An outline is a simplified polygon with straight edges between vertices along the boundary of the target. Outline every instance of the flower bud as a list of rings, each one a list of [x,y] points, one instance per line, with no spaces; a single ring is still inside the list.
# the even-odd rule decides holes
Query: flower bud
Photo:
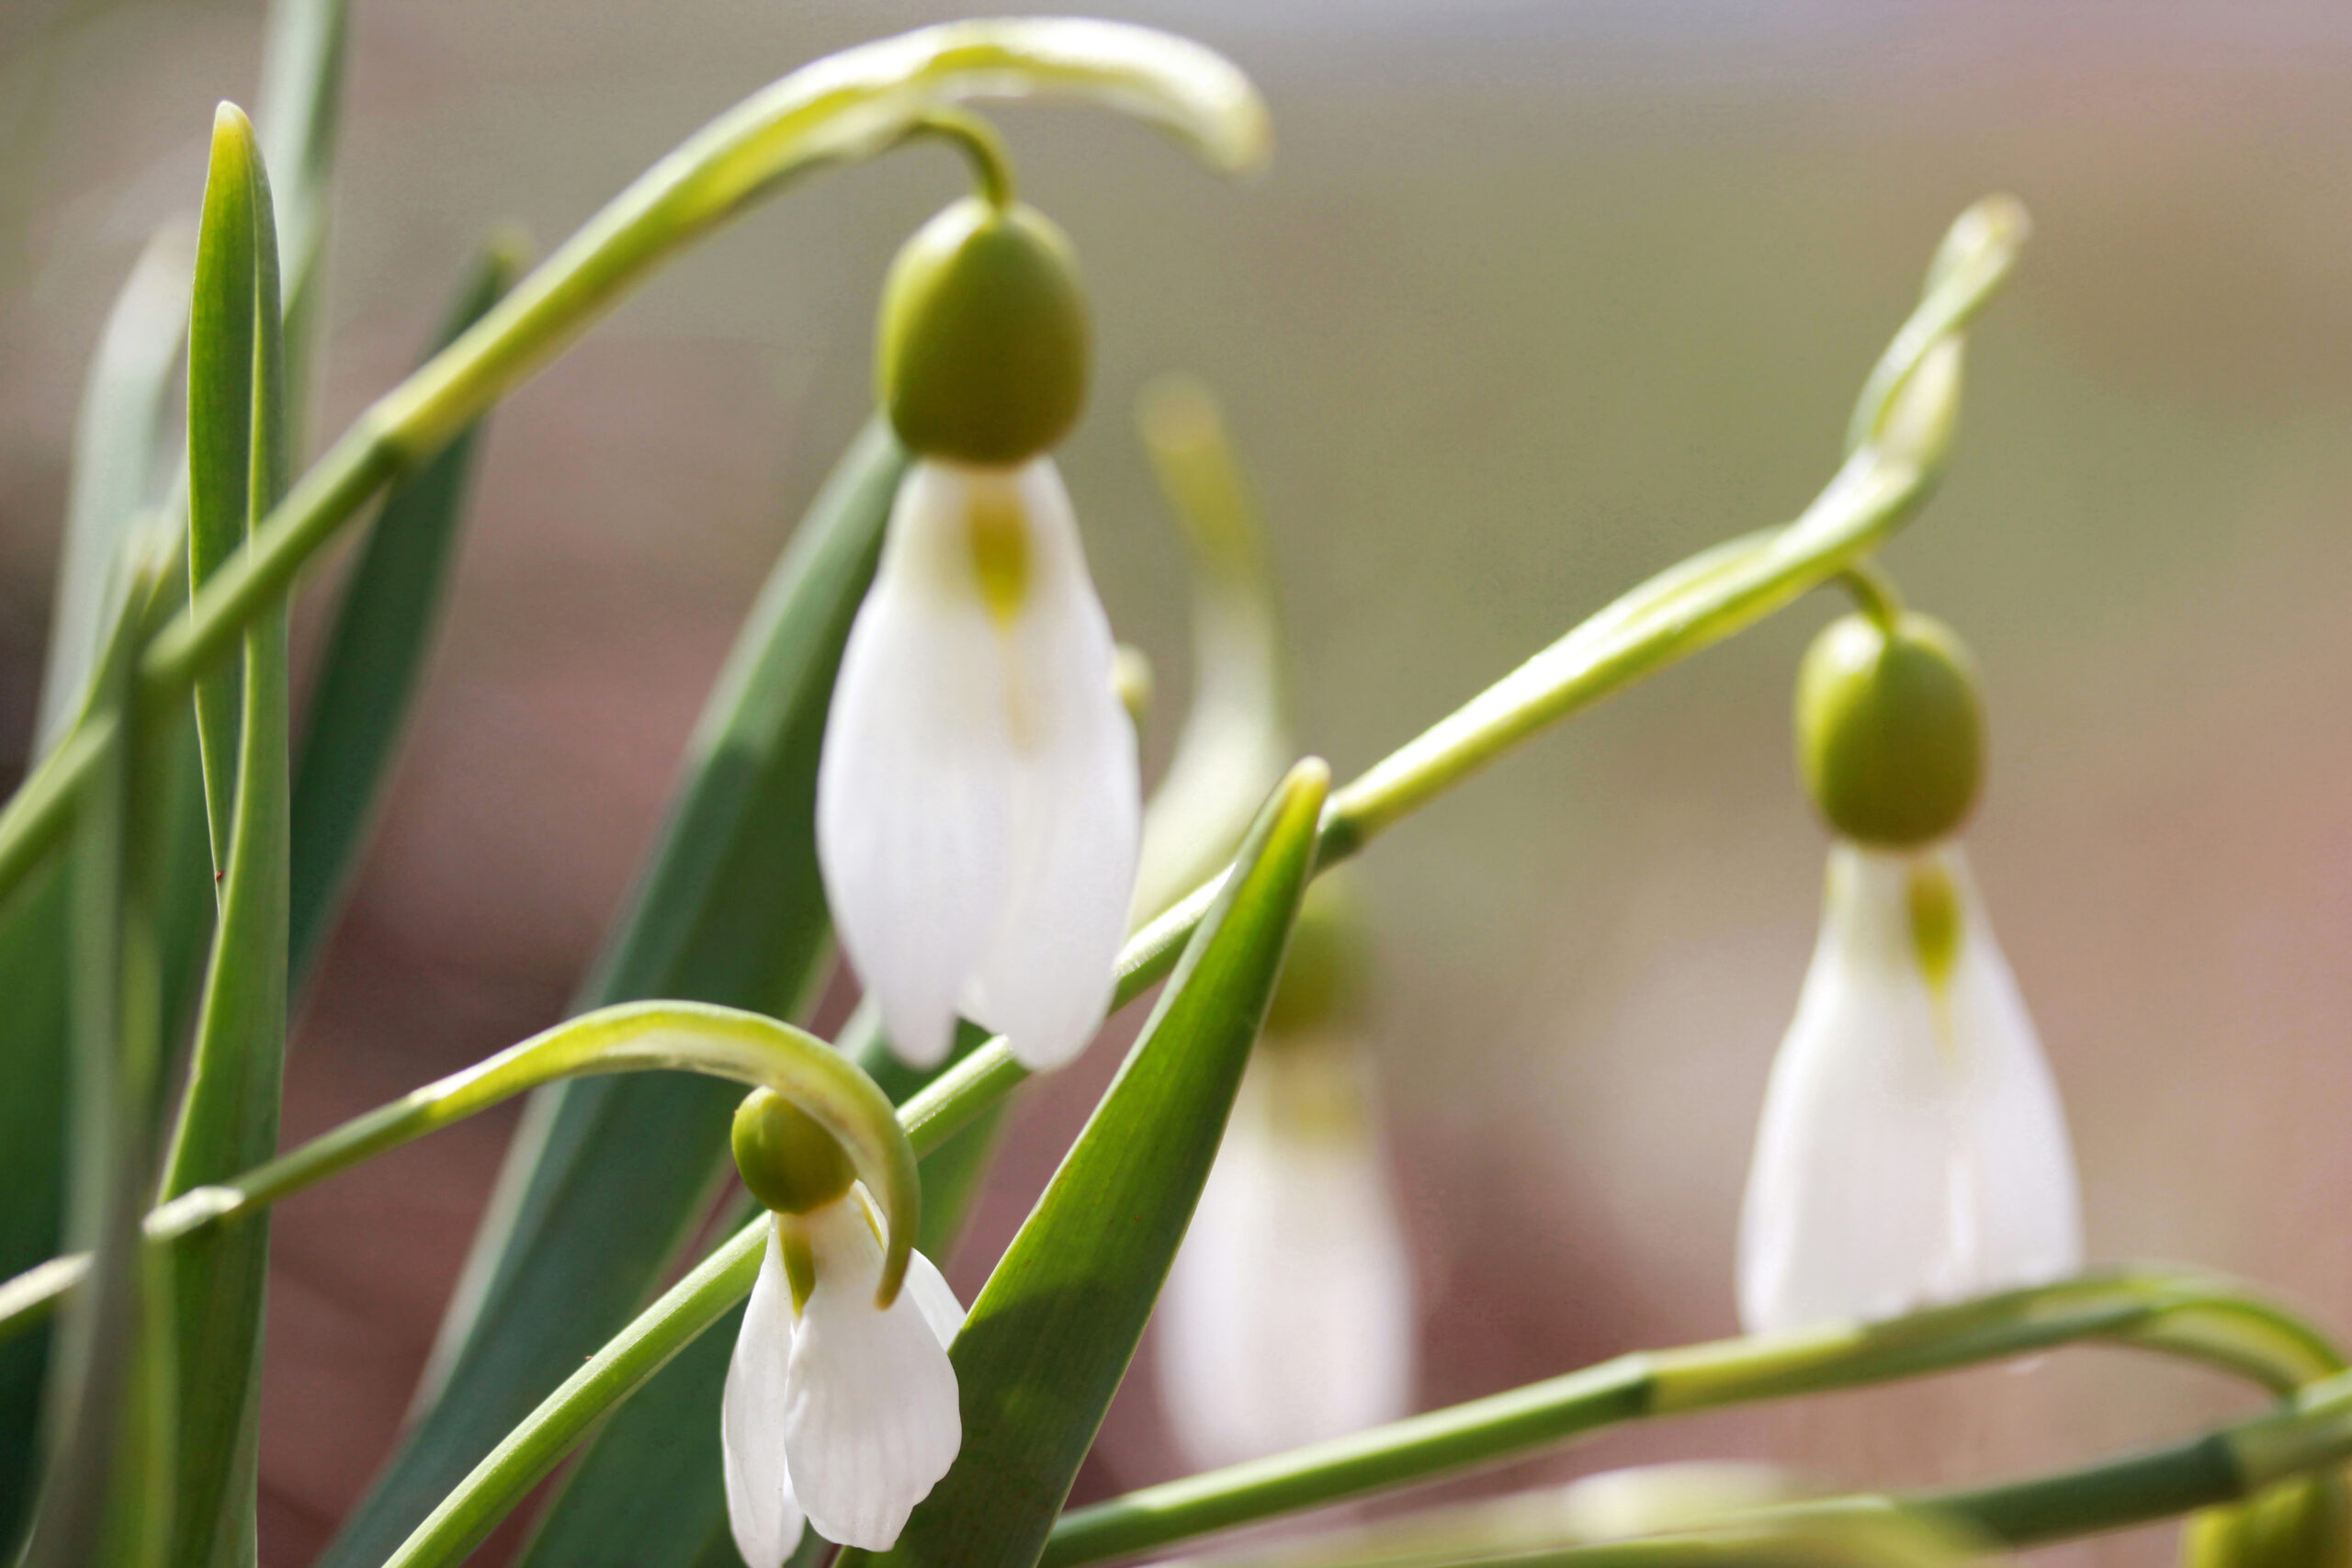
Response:
[[[763,1088],[755,1089],[740,1104],[732,1124],[732,1145],[737,1167],[747,1188],[770,1212],[805,1215],[843,1196],[856,1177],[849,1156],[828,1130],[786,1099]]]
[[[899,438],[917,455],[996,468],[1016,464],[1047,451],[1069,432],[1081,410],[1088,378],[1090,331],[1074,255],[1063,231],[1033,208],[967,197],[944,209],[909,241],[894,261],[885,288],[879,320],[876,372],[881,403]]]
[[[2339,1474],[2312,1474],[2287,1481],[2240,1505],[2206,1509],[2193,1517],[2182,1533],[2183,1568],[2344,1568],[2352,1559],[2352,1501]]]
[[[1951,630],[1931,618],[1908,612],[1898,615],[1891,629],[1865,615],[1849,615],[1826,627],[1804,655],[1797,687],[1796,728],[1801,770],[1811,798],[1835,832],[1850,840],[1883,848],[1913,848],[1940,840],[1957,829],[1974,802],[1984,772],[1984,728],[1973,662]]]

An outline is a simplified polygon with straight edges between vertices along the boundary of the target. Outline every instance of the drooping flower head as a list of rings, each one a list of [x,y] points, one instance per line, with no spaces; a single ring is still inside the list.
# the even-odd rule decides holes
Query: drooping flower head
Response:
[[[1060,1066],[1082,1049],[1106,1011],[1133,888],[1141,819],[1135,736],[1114,690],[1114,643],[1088,571],[1070,502],[1046,452],[1077,418],[1086,381],[1087,328],[1073,261],[1058,229],[1023,205],[973,197],[949,207],[912,239],[895,265],[885,295],[877,362],[883,407],[916,459],[900,486],[876,579],[851,632],[831,704],[819,776],[817,847],[839,935],[902,1059],[925,1066],[945,1056],[958,1013],[1007,1035],[1016,1057],[1034,1069]]]
[[[1835,832],[1821,933],[1792,1024],[1772,1067],[1742,1217],[1738,1279],[1741,1321],[1753,1332],[1892,1315],[1924,1304],[2051,1279],[2075,1269],[2081,1255],[2076,1183],[2065,1121],[2041,1048],[1955,840],[1982,779],[1982,718],[1966,653],[1948,630],[1923,616],[1892,612],[1835,622],[1808,652],[1798,697],[1799,748],[1808,789]]]
[[[937,1269],[918,1252],[910,1260],[904,1288],[886,1308],[876,1302],[884,1263],[882,1223],[840,1146],[820,1124],[782,1098],[762,1089],[746,1099],[734,1122],[734,1148],[746,1184],[773,1214],[766,1247],[730,1361],[722,1410],[724,1479],[732,1534],[748,1568],[776,1568],[798,1544],[805,1524],[835,1543],[885,1551],[895,1542],[910,1514],[950,1467],[962,1444],[957,1384],[947,1353],[965,1314]]]
[[[1159,1305],[1158,1365],[1164,1404],[1180,1446],[1201,1467],[1232,1464],[1403,1417],[1412,1407],[1417,1331],[1410,1256],[1391,1189],[1379,1129],[1373,1066],[1362,1044],[1355,932],[1329,874],[1308,893],[1261,1041],[1240,1086],[1219,1152]]]

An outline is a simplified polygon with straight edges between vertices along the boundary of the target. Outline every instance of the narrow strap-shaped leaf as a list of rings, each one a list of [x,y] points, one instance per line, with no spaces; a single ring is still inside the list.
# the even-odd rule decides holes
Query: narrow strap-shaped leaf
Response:
[[[198,588],[243,546],[253,515],[250,479],[254,445],[253,370],[256,348],[256,186],[252,172],[256,163],[249,131],[215,124],[190,311],[187,398],[189,492],[189,582]],[[242,676],[233,661],[196,682],[195,700],[215,872],[225,871],[235,792]]]
[[[1114,1082],[978,1298],[952,1349],[965,1427],[958,1461],[915,1512],[888,1562],[1031,1565],[1035,1562],[1135,1350],[1208,1175],[1243,1068],[1269,1003],[1297,908],[1314,867],[1317,829],[1329,783],[1327,768],[1309,760],[1283,779],[1243,844],[1232,876],[1198,927],[1144,1031]]]
[[[68,878],[64,863],[53,860],[15,894],[0,918],[0,1073],[5,1073],[8,1091],[0,1097],[0,1185],[10,1196],[0,1207],[0,1270],[14,1276],[60,1250],[62,1237],[67,1103]],[[33,1478],[41,1391],[50,1339],[45,1331],[0,1346],[0,1560],[5,1560],[25,1524]]]
[[[446,592],[466,506],[473,457],[482,426],[479,423],[391,489],[345,585],[320,665],[294,780],[291,827],[290,968],[297,989],[325,941],[362,851],[423,671]],[[517,276],[521,259],[514,244],[501,242],[484,250],[435,343],[445,345],[490,308]]]
[[[144,1264],[138,1226],[153,1179],[151,1128],[163,1057],[150,878],[141,873],[150,840],[141,826],[148,775],[140,756],[153,739],[126,719],[136,653],[164,564],[153,555],[120,584],[111,627],[76,734],[96,738],[98,760],[77,809],[66,892],[70,951],[72,1201],[68,1231],[93,1256],[90,1284],[63,1326],[47,1393],[47,1465],[25,1568],[81,1568],[82,1564],[147,1565],[160,1561],[169,1526],[170,1325],[158,1298],[159,1276]]]
[[[289,446],[300,447],[314,361],[334,152],[339,134],[349,0],[274,0],[266,38],[257,119],[265,163],[276,172],[275,197],[277,241],[281,262]]]
[[[692,743],[684,778],[638,886],[582,997],[583,1007],[653,996],[695,998],[787,1016],[819,974],[830,934],[812,842],[814,781],[820,738],[842,647],[877,559],[883,529],[907,457],[878,423],[856,440],[818,497],[748,620]],[[703,1213],[724,1168],[727,1124],[741,1093],[706,1079],[655,1075],[565,1085],[534,1100],[435,1353],[431,1385],[462,1384],[462,1400],[433,1399],[323,1560],[326,1568],[375,1568],[502,1438],[642,1305]]]
[[[119,550],[135,518],[155,502],[164,412],[187,322],[194,246],[192,231],[181,220],[160,229],[141,253],[109,314],[87,375],[75,428],[71,481],[36,732],[38,750],[53,746],[78,709],[99,648]]]
[[[288,771],[288,615],[284,604],[255,621],[245,639],[237,702],[233,786],[227,785],[215,737],[206,729],[205,766],[221,878],[220,908],[185,1093],[164,1183],[166,1197],[243,1171],[275,1153],[287,1014]],[[216,118],[213,158],[198,247],[197,304],[190,347],[191,568],[196,583],[227,554],[223,537],[232,523],[239,542],[284,491],[286,466],[276,236],[267,181],[249,121],[227,104]],[[235,1562],[249,1547],[254,1495],[259,1347],[267,1249],[266,1221],[256,1216],[192,1240],[175,1259],[180,1386],[172,1563],[195,1568]],[[225,704],[208,708],[199,691],[199,726],[216,725]],[[224,828],[217,807],[225,795],[232,805]],[[232,321],[241,299],[244,327]]]

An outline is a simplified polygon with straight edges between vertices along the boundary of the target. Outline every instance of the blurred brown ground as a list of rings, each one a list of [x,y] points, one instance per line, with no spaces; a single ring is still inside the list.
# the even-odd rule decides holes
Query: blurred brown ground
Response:
[[[1065,461],[1114,620],[1159,663],[1161,754],[1184,688],[1176,550],[1125,428],[1134,389],[1163,368],[1195,369],[1225,393],[1277,530],[1306,739],[1351,773],[1650,570],[1713,537],[1785,517],[1829,471],[1848,403],[1951,214],[1988,188],[2017,190],[2041,225],[2018,282],[1976,335],[1963,444],[1945,496],[1888,554],[1912,597],[1962,628],[1988,672],[1995,783],[1971,850],[2073,1111],[2096,1255],[2179,1258],[2257,1276],[2352,1327],[2352,624],[2341,610],[2352,580],[2352,19],[2335,5],[1712,5],[1115,6],[1226,47],[1269,92],[1282,143],[1269,181],[1228,188],[1145,132],[1059,110],[1004,113],[1029,195],[1066,222],[1090,265],[1102,337],[1099,394]],[[297,1036],[285,1133],[299,1139],[554,1019],[625,886],[731,626],[821,471],[864,412],[871,297],[887,255],[959,177],[928,152],[811,182],[673,268],[499,414],[448,628],[379,840]],[[1623,1349],[1730,1332],[1731,1232],[1762,1078],[1810,947],[1822,852],[1788,764],[1786,692],[1813,604],[1544,739],[1392,836],[1363,865],[1386,957],[1381,1036],[1403,1187],[1424,1266],[1428,1404],[1488,1392]],[[481,232],[518,216],[549,244],[682,134],[758,84],[820,51],[944,14],[930,6],[358,0],[320,432],[399,375]],[[22,753],[81,365],[140,238],[197,198],[210,103],[253,93],[258,5],[62,1],[0,19],[0,750]],[[278,1219],[265,1405],[263,1562],[307,1562],[390,1445],[512,1120],[493,1114],[288,1202]],[[1525,1463],[1499,1480],[1542,1481],[1666,1455],[1775,1455],[1855,1484],[1984,1475],[2174,1434],[2246,1403],[2211,1380],[2098,1351],[2039,1367],[1634,1431]],[[955,1280],[969,1294],[1115,1063],[1113,1046],[1033,1095]],[[1080,1485],[1089,1497],[1174,1472],[1144,1359]],[[2150,1529],[2051,1555],[2084,1564],[2165,1562],[2170,1534]]]

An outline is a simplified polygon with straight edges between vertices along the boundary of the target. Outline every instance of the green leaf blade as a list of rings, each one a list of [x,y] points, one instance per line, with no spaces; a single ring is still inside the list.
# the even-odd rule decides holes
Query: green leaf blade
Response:
[[[366,841],[429,653],[464,521],[473,462],[484,423],[478,422],[389,492],[344,592],[320,666],[292,790],[290,966],[297,989],[322,947]],[[435,344],[447,344],[495,303],[518,274],[522,259],[513,243],[489,246],[462,288]]]
[[[0,1072],[6,1072],[8,1092],[0,1096],[0,1180],[13,1196],[0,1210],[0,1272],[12,1277],[61,1250],[67,1104],[67,880],[63,864],[52,863],[17,891],[0,916],[0,994],[9,1000],[0,1010]],[[0,1556],[8,1553],[26,1522],[31,1495],[42,1387],[48,1361],[49,1331],[44,1329],[0,1347]]]
[[[815,860],[813,797],[817,752],[841,650],[878,558],[884,525],[908,457],[879,423],[860,436],[829,479],[751,615],[692,742],[684,779],[636,890],[581,998],[582,1008],[650,996],[695,998],[787,1016],[809,991],[828,953],[830,930]],[[463,1400],[434,1399],[322,1560],[322,1568],[376,1568],[494,1446],[648,1300],[726,1174],[727,1128],[741,1090],[705,1078],[661,1074],[566,1084],[533,1102],[427,1377],[429,1385],[464,1387]]]
[[[187,397],[189,499],[189,581],[199,587],[243,544],[251,513],[256,271],[254,164],[251,127],[232,106],[223,105],[216,122],[200,231],[190,317]],[[215,871],[225,868],[234,796],[240,694],[237,671],[224,667],[197,682],[195,697]]]
[[[288,611],[282,603],[248,629],[232,705],[198,701],[220,882],[220,909],[184,1098],[163,1185],[166,1197],[237,1174],[275,1154],[286,1029],[289,787]],[[282,495],[286,480],[283,355],[275,228],[268,186],[250,123],[232,106],[219,114],[201,231],[190,352],[190,576],[199,585]],[[257,1463],[258,1363],[267,1257],[267,1223],[258,1216],[191,1241],[175,1258],[175,1327],[181,1372],[172,1563],[194,1568],[235,1562],[249,1553]],[[224,716],[234,722],[233,769],[214,742]]]
[[[153,504],[170,384],[187,329],[194,264],[193,233],[183,221],[167,224],[150,240],[116,299],[91,363],[75,426],[71,485],[36,732],[38,750],[45,751],[62,736],[79,710],[103,633],[119,551],[134,521]]]
[[[955,1466],[916,1511],[894,1551],[877,1559],[852,1551],[842,1562],[1034,1564],[1135,1350],[1206,1179],[1242,1072],[1272,995],[1298,906],[1314,868],[1317,829],[1329,779],[1322,762],[1299,763],[1280,784],[1241,848],[1234,874],[1194,934],[1125,1065],[978,1297],[951,1351],[961,1393],[964,1445]]]
[[[286,401],[297,447],[314,363],[334,153],[340,128],[350,0],[275,0],[266,39],[257,120],[265,163],[277,172],[276,231],[283,268],[283,313],[285,324]]]

